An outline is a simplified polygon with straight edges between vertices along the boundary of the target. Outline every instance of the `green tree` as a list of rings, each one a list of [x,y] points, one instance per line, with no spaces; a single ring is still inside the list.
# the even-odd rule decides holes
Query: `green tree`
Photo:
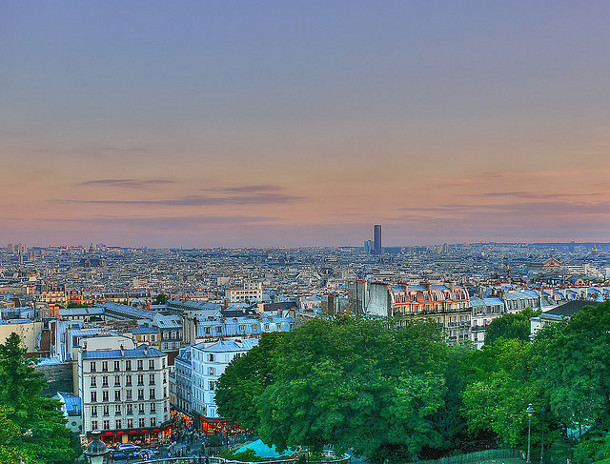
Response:
[[[81,303],[71,303],[67,304],[66,308],[70,309],[73,308],[87,308],[92,306],[90,305],[85,304]]]
[[[464,411],[470,430],[474,432],[491,431],[495,433],[501,442],[514,447],[523,445],[527,428],[526,406],[530,401],[539,410],[538,398],[544,394],[537,389],[538,384],[532,381],[530,362],[532,355],[532,344],[518,339],[499,338],[492,346],[485,346],[483,350],[473,353],[468,363],[472,366],[463,395]]]
[[[538,359],[537,363],[541,368],[541,376],[544,380],[550,400],[551,410],[563,429],[570,428],[586,432],[575,449],[574,462],[583,464],[610,456],[610,301],[595,306],[588,306],[579,311],[568,321],[547,325],[538,333],[535,342]]]
[[[42,374],[34,371],[34,361],[25,357],[26,350],[20,347],[20,337],[13,332],[4,344],[0,344],[0,404],[5,408],[6,416],[17,428],[19,432],[7,440],[7,446],[18,446],[27,455],[46,463],[53,464],[59,464],[72,462],[75,456],[75,442],[71,432],[65,426],[65,420],[60,408],[60,403],[56,400],[39,396],[46,383]]]
[[[281,332],[265,333],[258,345],[254,347],[244,356],[234,358],[220,378],[215,393],[215,401],[222,416],[236,419],[243,428],[256,428],[259,424],[258,409],[256,405],[256,400],[273,380],[273,368],[278,347],[284,334]]]
[[[254,400],[255,411],[246,409],[243,415],[246,420],[255,412],[258,416],[257,431],[263,440],[284,449],[289,446],[306,445],[315,452],[330,442],[339,450],[351,448],[368,459],[378,462],[388,459],[411,458],[417,456],[425,447],[436,448],[443,445],[443,437],[436,427],[434,416],[445,403],[446,386],[445,377],[449,350],[436,324],[425,322],[404,323],[403,327],[396,327],[395,321],[346,316],[317,318],[283,336],[269,359],[274,363],[266,368],[272,380]],[[224,375],[232,375],[233,368],[247,368],[246,364],[237,363],[228,367]],[[217,395],[230,384],[221,380]],[[238,419],[241,412],[235,411]]]
[[[7,408],[0,405],[0,430],[2,430],[2,438],[0,438],[0,462],[4,464],[18,464],[22,463],[33,464],[43,464],[34,458],[26,452],[19,446],[17,438],[20,436],[20,430],[7,416]]]
[[[550,391],[552,408],[566,426],[571,427],[584,426],[598,428],[605,431],[610,430],[610,301],[596,306],[585,307],[574,315],[569,322],[545,327],[537,337],[537,344],[544,347],[544,357],[547,376],[546,381]]]
[[[501,337],[518,339],[528,342],[530,334],[530,318],[540,314],[540,310],[534,311],[528,307],[519,313],[509,313],[493,320],[490,324],[486,331],[485,344],[490,345]]]
[[[168,298],[166,294],[162,293],[161,293],[157,295],[153,301],[153,304],[156,305],[163,305],[167,303]]]

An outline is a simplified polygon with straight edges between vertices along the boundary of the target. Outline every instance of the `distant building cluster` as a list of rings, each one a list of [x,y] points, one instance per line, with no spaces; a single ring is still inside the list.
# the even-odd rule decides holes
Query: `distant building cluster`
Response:
[[[84,436],[99,428],[106,443],[128,442],[159,443],[167,439],[180,424],[189,423],[209,432],[223,424],[213,397],[220,377],[233,358],[247,354],[265,333],[289,331],[322,314],[365,314],[372,317],[393,317],[397,322],[425,319],[438,324],[448,343],[484,346],[486,329],[495,318],[527,308],[540,309],[543,313],[531,320],[533,336],[544,325],[566,319],[584,305],[610,300],[610,244],[446,244],[428,247],[382,247],[380,224],[373,226],[373,238],[360,247],[293,249],[136,249],[114,248],[99,244],[86,247],[31,247],[11,244],[0,250],[0,344],[12,333],[17,333],[29,355],[42,358],[37,367],[49,380],[45,395],[54,395],[62,402],[68,428]]]

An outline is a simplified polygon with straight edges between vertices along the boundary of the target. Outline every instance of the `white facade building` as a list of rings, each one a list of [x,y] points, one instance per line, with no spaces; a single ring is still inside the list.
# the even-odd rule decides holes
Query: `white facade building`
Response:
[[[82,399],[83,431],[88,433],[96,429],[101,430],[103,437],[114,437],[115,441],[125,442],[137,438],[146,441],[157,438],[162,423],[169,420],[169,388],[167,355],[146,345],[131,349],[126,349],[122,346],[117,349],[107,349],[94,351],[88,350],[85,342],[78,353],[78,395]]]
[[[238,302],[262,301],[263,297],[262,282],[258,282],[256,283],[245,283],[243,288],[232,288],[226,290],[226,296],[229,302],[233,303]]]
[[[250,349],[258,344],[259,339],[246,339],[244,340],[222,340],[212,344],[200,343],[192,347],[191,354],[192,377],[191,390],[191,400],[193,409],[204,417],[213,418],[218,418],[217,407],[214,400],[216,384],[219,378],[234,357],[245,355]]]

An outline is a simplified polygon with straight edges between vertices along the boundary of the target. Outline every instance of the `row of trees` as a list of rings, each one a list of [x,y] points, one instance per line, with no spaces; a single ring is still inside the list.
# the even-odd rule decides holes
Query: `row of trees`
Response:
[[[12,333],[4,344],[0,344],[0,431],[0,463],[15,464],[22,462],[28,464],[65,464],[74,462],[79,447],[71,431],[66,428],[64,417],[61,410],[59,401],[41,396],[40,393],[46,384],[44,376],[34,370],[35,362],[25,357],[26,350],[21,348],[19,335]]]
[[[584,308],[569,321],[545,327],[532,343],[529,339],[529,319],[533,314],[530,310],[498,319],[491,324],[489,343],[481,351],[468,346],[447,346],[437,324],[425,321],[397,321],[346,316],[317,318],[289,333],[267,334],[246,356],[234,359],[220,379],[215,393],[220,414],[257,431],[263,440],[282,448],[304,445],[316,451],[329,442],[339,450],[351,449],[373,462],[414,460],[504,445],[524,449],[526,445],[528,420],[525,411],[528,403],[533,403],[536,413],[532,419],[533,449],[540,449],[542,431],[548,458],[574,452],[575,461],[584,463],[610,454],[610,302],[594,308]],[[576,430],[588,430],[578,443],[569,441],[569,432]]]

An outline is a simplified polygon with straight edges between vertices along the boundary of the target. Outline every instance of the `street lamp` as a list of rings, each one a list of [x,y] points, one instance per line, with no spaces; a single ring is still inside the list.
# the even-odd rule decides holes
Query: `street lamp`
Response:
[[[531,436],[531,421],[534,410],[532,406],[532,403],[529,403],[528,408],[527,406],[526,413],[527,413],[529,422],[528,427],[528,444],[527,455],[526,464],[531,464],[530,454]]]
[[[105,457],[109,450],[104,442],[100,439],[101,433],[98,429],[91,432],[92,436],[92,439],[84,453],[87,457],[90,464],[104,464]]]

